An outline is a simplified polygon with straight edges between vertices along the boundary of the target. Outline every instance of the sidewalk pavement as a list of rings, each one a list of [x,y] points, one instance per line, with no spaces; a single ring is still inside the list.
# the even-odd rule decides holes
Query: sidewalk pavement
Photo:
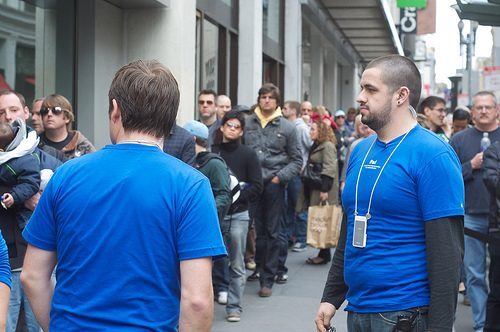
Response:
[[[232,323],[226,321],[225,306],[215,303],[214,321],[212,332],[279,332],[283,331],[300,332],[315,332],[314,317],[320,301],[323,289],[330,266],[330,264],[314,266],[304,263],[307,258],[316,255],[317,249],[309,248],[305,251],[298,253],[289,251],[287,262],[289,279],[285,285],[274,284],[273,289],[273,295],[268,298],[258,298],[259,282],[255,281],[246,283],[245,293],[242,304],[243,310],[240,322]],[[455,332],[472,332],[472,326],[471,309],[461,303],[463,297],[459,294],[459,301],[455,326]],[[333,324],[338,332],[347,332],[346,324],[347,314],[341,307],[333,319]],[[247,271],[248,276],[251,271]]]

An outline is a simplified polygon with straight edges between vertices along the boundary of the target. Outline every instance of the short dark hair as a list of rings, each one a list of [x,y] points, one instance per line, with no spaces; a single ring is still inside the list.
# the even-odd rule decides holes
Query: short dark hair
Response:
[[[210,95],[210,94],[214,96],[214,99],[216,99],[218,95],[217,94],[214,90],[210,89],[204,89],[199,92],[198,97],[201,95]]]
[[[421,102],[418,108],[418,113],[423,114],[424,114],[425,107],[426,108],[430,108],[430,109],[434,108],[437,104],[441,103],[445,105],[446,105],[446,103],[444,99],[440,97],[436,96],[430,96],[421,101]]]
[[[112,109],[112,100],[115,99],[121,111],[123,128],[127,131],[136,131],[152,135],[158,138],[168,135],[175,122],[178,110],[180,95],[177,81],[169,70],[159,62],[155,60],[137,60],[124,66],[116,73],[109,90],[109,97],[110,113]]]
[[[290,101],[287,101],[283,104],[288,104],[289,108],[293,110],[294,110],[295,115],[298,116],[300,115],[300,111],[301,105],[298,101],[292,100],[288,100]]]
[[[242,112],[232,110],[225,113],[221,121],[221,126],[225,125],[225,123],[232,119],[235,119],[239,121],[241,126],[241,129],[244,130],[245,124],[245,118]]]
[[[21,104],[23,108],[26,107],[26,101],[23,95],[19,93],[14,90],[8,89],[3,89],[1,90],[0,91],[0,96],[2,96],[12,94],[16,95],[20,101]]]
[[[456,108],[454,112],[453,113],[452,121],[461,120],[466,120],[469,122],[470,122],[471,116],[470,112],[464,109],[460,108]]]
[[[271,93],[272,97],[276,99],[278,106],[281,102],[281,98],[280,91],[278,87],[271,83],[266,83],[262,85],[258,92],[257,104],[258,103],[261,96],[261,95]]]
[[[409,97],[411,106],[416,109],[420,98],[421,90],[421,76],[419,71],[413,61],[406,57],[398,55],[387,55],[374,59],[367,65],[366,69],[375,68],[381,69],[381,80],[388,86],[390,91],[394,92],[405,85],[410,91],[410,95]]]

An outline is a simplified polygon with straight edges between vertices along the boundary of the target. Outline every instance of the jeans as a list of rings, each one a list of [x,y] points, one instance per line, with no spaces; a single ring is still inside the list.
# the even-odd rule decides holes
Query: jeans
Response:
[[[20,278],[20,271],[12,272],[12,285],[10,295],[10,299],[7,318],[6,327],[6,332],[15,332],[18,321],[21,303],[23,303],[25,314],[25,319],[27,330],[29,332],[37,332],[41,331],[41,329],[37,322],[33,312],[29,304],[27,296],[25,295],[21,285]]]
[[[214,293],[216,298],[217,298],[219,292],[227,292],[229,287],[230,278],[229,273],[229,259],[227,256],[218,259],[213,262],[212,273],[212,280]],[[227,239],[228,239],[227,234],[229,230],[228,226],[223,223],[221,225],[221,232],[227,249],[228,247]]]
[[[486,304],[488,293],[488,289],[486,281],[486,244],[479,240],[473,238],[469,236],[465,236],[465,244],[464,265],[466,277],[466,282],[467,294],[470,299],[474,324],[474,330],[480,330],[484,328],[486,309]],[[465,214],[464,223],[464,227],[487,234],[489,225],[488,220],[488,215],[479,215]]]
[[[227,313],[241,313],[242,309],[240,302],[243,296],[246,279],[246,272],[244,258],[248,230],[250,218],[247,210],[243,212],[225,216],[224,223],[229,224],[229,230],[227,238],[227,244],[229,259],[229,269],[230,277],[228,297],[228,302],[226,308]]]
[[[306,243],[307,231],[307,226],[308,214],[307,210],[297,213],[295,221],[295,229],[296,241],[302,243]]]
[[[256,208],[255,213],[256,245],[256,261],[260,275],[260,283],[261,287],[272,287],[274,283],[274,278],[278,271],[280,247],[281,220],[283,210],[284,198],[284,185],[276,184],[269,182],[264,185],[264,189]]]
[[[301,179],[299,175],[297,175],[290,180],[286,186],[285,199],[284,213],[283,217],[285,218],[284,224],[287,237],[287,239],[291,239],[294,236],[296,236],[295,231],[295,226],[296,214],[295,210],[301,186]]]
[[[348,332],[393,332],[397,322],[399,315],[409,316],[416,315],[416,316],[412,324],[411,332],[425,332],[427,328],[428,317],[427,313],[428,309],[420,309],[417,314],[416,312],[406,310],[380,313],[366,314],[352,312],[348,312],[347,323]]]

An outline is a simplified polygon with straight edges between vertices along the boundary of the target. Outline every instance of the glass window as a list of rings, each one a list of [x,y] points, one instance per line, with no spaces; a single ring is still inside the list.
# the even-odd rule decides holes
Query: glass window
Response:
[[[276,43],[281,44],[281,33],[280,29],[281,11],[280,4],[281,6],[281,0],[263,0],[263,29],[264,35]]]
[[[218,50],[219,28],[214,24],[205,19],[203,23],[202,34],[202,62],[201,66],[202,76],[202,88],[209,89],[218,90]]]
[[[36,28],[35,7],[20,0],[0,1],[0,20],[3,24],[0,25],[0,89],[13,89],[19,92],[25,97],[29,104],[35,95],[35,26]]]

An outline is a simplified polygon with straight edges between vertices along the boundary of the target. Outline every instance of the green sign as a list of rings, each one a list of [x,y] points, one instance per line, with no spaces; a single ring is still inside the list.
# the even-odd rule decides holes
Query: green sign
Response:
[[[427,0],[397,0],[397,7],[400,8],[414,7],[417,8],[425,8],[427,5]]]

